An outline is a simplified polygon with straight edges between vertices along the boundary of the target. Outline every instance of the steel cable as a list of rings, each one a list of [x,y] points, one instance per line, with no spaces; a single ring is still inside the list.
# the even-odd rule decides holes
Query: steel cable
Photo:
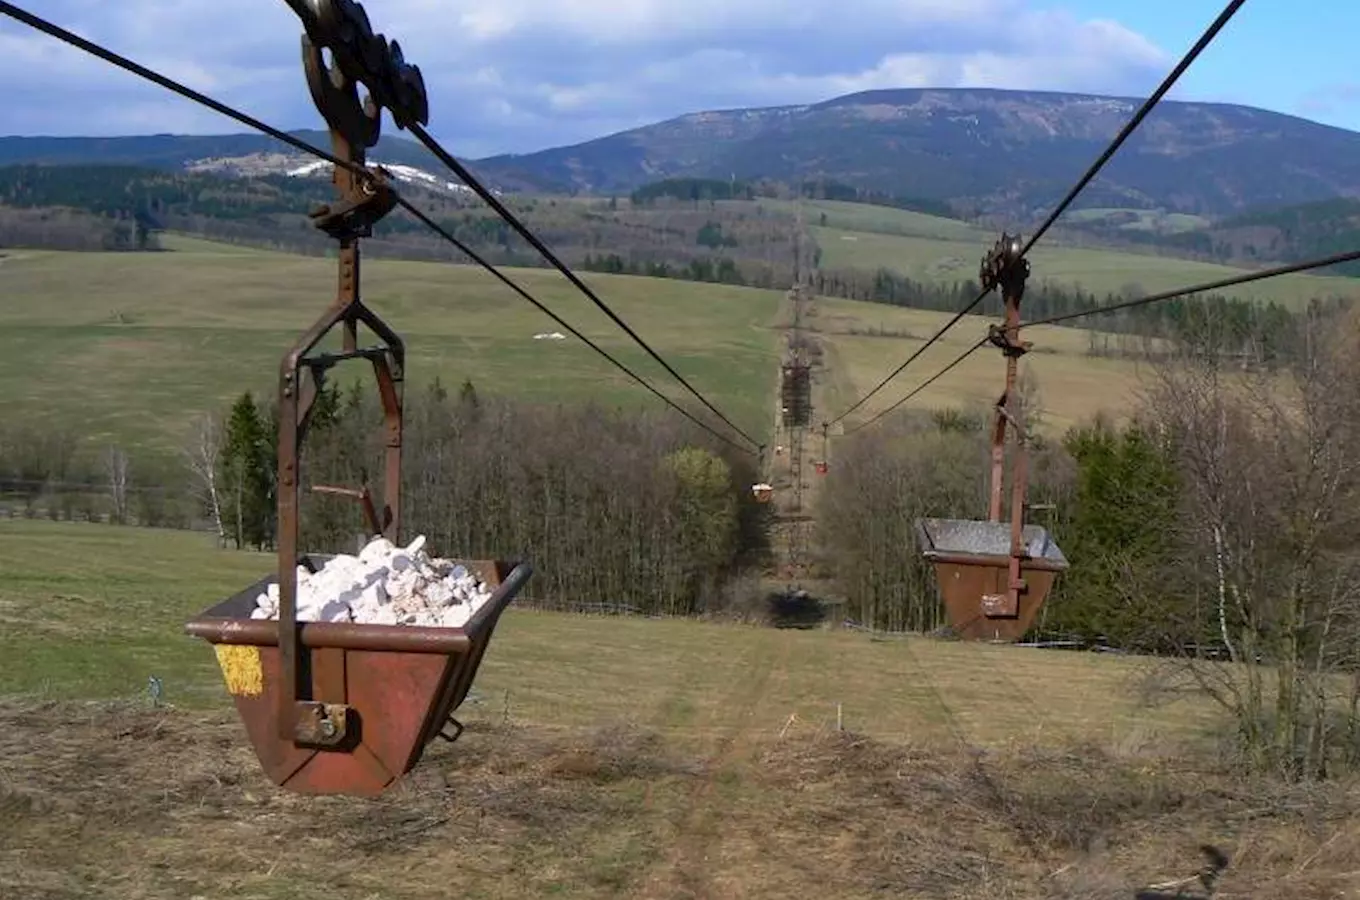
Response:
[[[1202,52],[1215,38],[1246,1],[1232,0],[1145,102],[1020,250],[1017,259],[1022,259],[1051,227],[1085,187],[1093,180],[1123,143],[1127,140]],[[841,421],[885,387],[960,320],[982,302],[991,291],[990,288],[980,291],[973,301],[957,313],[922,346],[877,385],[847,409],[826,424],[834,424]]]

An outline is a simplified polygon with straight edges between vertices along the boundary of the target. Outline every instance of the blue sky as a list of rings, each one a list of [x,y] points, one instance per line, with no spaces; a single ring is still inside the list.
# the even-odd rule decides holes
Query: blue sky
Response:
[[[1180,80],[1175,96],[1181,99],[1213,100],[1258,106],[1360,131],[1360,64],[1357,60],[1354,37],[1360,34],[1360,3],[1355,0],[1248,0],[1224,30]],[[1181,0],[1072,0],[1065,5],[1080,15],[1094,17],[1113,17],[1178,59],[1216,16],[1227,1]]]
[[[421,65],[432,95],[431,131],[458,154],[472,157],[561,145],[703,109],[807,103],[867,88],[981,86],[1146,95],[1219,12],[1222,0],[741,0],[369,0],[365,5],[376,29],[402,41],[408,60]],[[27,0],[19,5],[284,128],[318,126],[298,62],[298,23],[282,0]],[[1360,131],[1360,64],[1351,43],[1360,30],[1358,0],[1250,0],[1182,81],[1175,98],[1246,103]],[[0,17],[0,80],[8,89],[0,114],[0,134],[94,135],[239,132],[240,126]]]

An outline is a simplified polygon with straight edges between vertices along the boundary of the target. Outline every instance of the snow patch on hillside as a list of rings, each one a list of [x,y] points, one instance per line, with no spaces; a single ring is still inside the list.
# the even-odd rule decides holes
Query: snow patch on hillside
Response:
[[[240,156],[208,158],[193,161],[185,165],[189,172],[210,172],[236,177],[259,177],[267,175],[283,175],[288,177],[329,179],[333,164],[324,160],[318,160],[299,154],[258,153]],[[386,169],[399,184],[408,184],[439,193],[455,195],[468,195],[473,192],[466,186],[417,167],[400,164],[385,163],[379,159],[369,159],[369,165],[379,165]],[[492,194],[500,196],[502,192],[492,187]]]

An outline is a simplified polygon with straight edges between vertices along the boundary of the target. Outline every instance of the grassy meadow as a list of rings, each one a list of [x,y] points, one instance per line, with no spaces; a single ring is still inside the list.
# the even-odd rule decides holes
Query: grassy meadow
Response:
[[[65,423],[90,441],[112,440],[166,452],[176,446],[192,418],[204,410],[222,411],[242,389],[272,396],[279,358],[301,330],[319,315],[334,288],[334,262],[173,236],[166,254],[118,254],[17,251],[0,258],[6,302],[0,309],[0,375],[15,413]],[[408,384],[419,387],[438,375],[451,388],[467,377],[485,389],[542,401],[579,400],[660,405],[577,340],[536,340],[533,335],[561,330],[545,316],[477,268],[431,263],[376,260],[363,263],[367,301],[408,340]],[[699,389],[751,433],[768,428],[769,394],[777,358],[780,292],[636,277],[586,274],[603,298]],[[947,318],[946,314],[823,298],[816,322],[830,353],[826,401],[843,406],[874,385]],[[1038,377],[1052,426],[1063,427],[1102,410],[1117,414],[1125,409],[1139,376],[1132,362],[1086,357],[1087,332],[1047,327],[1030,335],[1041,347],[1023,362]],[[684,402],[684,391],[557,273],[515,269],[511,274],[567,320],[670,395]],[[988,404],[995,396],[1000,364],[993,353],[981,352],[912,401],[912,405]],[[985,332],[987,320],[968,316],[866,410],[888,403]],[[334,372],[341,382],[369,376],[355,363]]]
[[[1167,213],[1155,210],[1090,207],[1071,211],[1065,214],[1069,220],[1079,222],[1101,222],[1117,218],[1125,221],[1119,226],[1122,230],[1173,233],[1189,232],[1209,227],[1212,221],[1202,216],[1180,213]]]
[[[819,297],[816,316],[809,324],[820,332],[829,371],[827,397],[834,405],[833,416],[872,389],[952,317],[947,314]],[[1038,385],[1045,431],[1057,434],[1102,412],[1119,421],[1133,408],[1146,373],[1134,360],[1087,356],[1091,333],[1075,329],[1046,326],[1024,331],[1025,338],[1036,345],[1020,362],[1021,369]],[[977,351],[903,405],[903,410],[991,406],[999,395],[1004,379],[1004,357],[989,345]],[[846,421],[847,428],[885,408],[950,363],[986,333],[991,318],[967,315],[901,374]]]
[[[986,232],[966,222],[903,209],[842,201],[818,200],[786,201],[762,199],[755,202],[763,208],[786,215],[797,215],[800,203],[806,224],[851,232],[860,232],[961,241],[974,241],[983,239]],[[720,205],[740,209],[747,205],[739,201],[729,201]]]
[[[976,647],[914,639],[876,642],[855,633],[811,633],[717,625],[695,621],[592,617],[511,609],[482,670],[478,687],[492,713],[501,714],[507,690],[512,715],[561,729],[583,727],[602,720],[631,720],[668,733],[719,730],[734,724],[726,696],[760,680],[760,705],[742,712],[745,726],[759,732],[778,731],[791,715],[814,727],[834,720],[838,702],[847,727],[882,740],[952,741],[962,736],[971,746],[998,746],[1015,739],[1060,741],[1097,732],[1117,742],[1155,731],[1192,738],[1208,710],[1186,707],[1167,718],[1146,720],[1124,686],[1137,676],[1137,665],[1080,654],[1051,654],[999,646]],[[209,534],[100,525],[0,519],[0,568],[8,575],[0,589],[1,657],[0,696],[24,695],[53,700],[101,700],[140,696],[150,676],[161,677],[169,703],[208,710],[227,701],[210,647],[181,633],[183,622],[271,570],[271,554],[216,550]],[[1044,706],[999,699],[992,688],[973,683],[968,671],[977,665],[1021,696],[1046,695]],[[1110,704],[1113,694],[1125,695],[1127,702]]]
[[[997,235],[980,233],[969,239],[945,239],[933,236],[890,234],[814,225],[810,228],[822,250],[821,265],[831,268],[889,269],[919,281],[951,282],[976,278],[980,259],[995,242]],[[1032,266],[1031,283],[1051,282],[1080,288],[1098,294],[1121,293],[1134,284],[1149,293],[1171,290],[1239,275],[1243,270],[1217,264],[1154,255],[1060,246],[1042,240],[1028,256]],[[1314,297],[1337,296],[1360,297],[1360,280],[1340,277],[1294,274],[1231,289],[1234,296],[1263,302],[1273,301],[1296,309]]]
[[[906,210],[846,202],[806,200],[801,203],[805,220],[822,250],[821,264],[828,268],[889,269],[916,280],[946,282],[977,278],[978,263],[1000,234],[962,221]],[[1147,293],[1174,289],[1239,275],[1243,269],[1146,253],[1065,246],[1050,237],[1042,241],[1029,255],[1033,266],[1032,283],[1047,281],[1066,286],[1077,286],[1097,294],[1118,293],[1135,284]],[[1360,296],[1360,279],[1298,274],[1232,289],[1235,296],[1299,307],[1315,296]],[[1207,225],[1200,217],[1140,210],[1127,229],[1172,232],[1192,231]],[[1073,221],[1099,221],[1126,210],[1094,208],[1074,210],[1065,215]],[[760,200],[758,205],[781,214],[795,215],[799,204],[795,201]],[[744,204],[737,201],[719,205],[741,208]]]
[[[1147,662],[1087,654],[680,621],[575,616],[511,609],[501,623],[462,718],[468,731],[455,746],[435,742],[407,781],[376,800],[300,796],[279,791],[263,776],[229,700],[209,646],[182,634],[182,622],[270,568],[269,556],[214,549],[206,535],[84,524],[0,521],[0,828],[0,894],[7,897],[232,898],[513,897],[782,898],[810,891],[829,897],[1085,898],[1130,896],[1138,886],[1194,875],[1201,841],[1223,846],[1236,861],[1223,885],[1230,896],[1334,897],[1360,854],[1352,817],[1360,808],[1360,791],[1340,783],[1323,795],[1235,775],[1211,754],[1218,712],[1194,697],[1150,705],[1139,688],[1155,674]],[[151,675],[164,684],[163,705],[153,707],[145,690]]]
[[[180,238],[168,240],[172,253],[138,254],[7,251],[0,259],[0,376],[12,414],[64,421],[84,436],[164,449],[174,446],[194,416],[206,410],[222,411],[243,389],[273,395],[280,359],[300,333],[322,313],[335,292],[335,262]],[[363,262],[364,299],[406,339],[409,386],[421,387],[437,376],[452,389],[467,378],[486,389],[542,401],[593,399],[603,402],[660,405],[639,386],[569,334],[566,340],[536,340],[534,335],[562,330],[554,322],[480,269],[452,264],[373,260]],[[584,277],[608,304],[683,375],[745,429],[765,427],[769,373],[777,366],[777,335],[772,327],[781,293],[723,286],[586,273]],[[571,324],[678,401],[688,395],[664,371],[558,273],[542,270],[508,270],[510,275]],[[341,381],[370,377],[357,362],[333,373]]]

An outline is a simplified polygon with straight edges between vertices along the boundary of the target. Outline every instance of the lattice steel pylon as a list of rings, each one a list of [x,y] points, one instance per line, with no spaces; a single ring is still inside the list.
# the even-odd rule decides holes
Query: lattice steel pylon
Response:
[[[786,509],[792,515],[786,526],[789,577],[797,588],[808,563],[808,518],[805,513],[806,471],[807,429],[812,423],[812,363],[807,352],[807,340],[804,330],[810,295],[807,282],[807,262],[803,238],[802,208],[800,204],[794,242],[794,279],[788,295],[793,310],[786,356],[781,369],[781,385],[782,427],[788,430],[789,470],[792,489]]]

